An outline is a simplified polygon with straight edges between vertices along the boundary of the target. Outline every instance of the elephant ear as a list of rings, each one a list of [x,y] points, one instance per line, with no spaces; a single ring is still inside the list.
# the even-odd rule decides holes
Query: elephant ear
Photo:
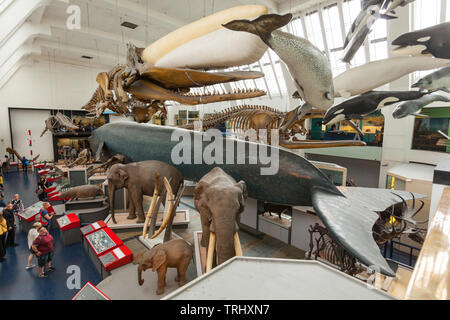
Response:
[[[157,270],[166,262],[167,258],[167,257],[166,253],[162,250],[158,250],[156,254],[154,255],[152,263],[153,272]]]
[[[210,185],[208,182],[204,181],[200,181],[197,185],[194,190],[194,200],[200,200],[201,195],[205,192],[204,191],[210,187]]]
[[[129,177],[128,173],[124,170],[120,168],[117,172],[120,180],[123,184]]]
[[[234,185],[242,190],[242,196],[239,200],[240,206],[238,214],[239,212],[239,214],[243,212],[245,208],[245,201],[247,200],[248,196],[248,194],[246,184],[244,181],[241,181]]]
[[[241,189],[242,191],[242,195],[245,201],[248,197],[248,193],[245,181],[241,181],[239,182],[235,185],[235,186]]]

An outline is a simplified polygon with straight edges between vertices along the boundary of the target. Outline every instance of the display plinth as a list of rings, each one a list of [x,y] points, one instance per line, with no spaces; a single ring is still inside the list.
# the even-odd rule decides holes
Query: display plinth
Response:
[[[55,214],[54,215],[54,216],[51,223],[50,229],[59,229],[59,224],[58,226],[57,220],[65,215],[64,205],[60,205],[53,205],[48,209],[49,213]]]
[[[258,230],[287,244],[290,244],[291,236],[291,221],[282,215],[281,221],[278,215],[274,216],[266,215],[258,215]]]
[[[117,224],[112,221],[112,216],[108,215],[104,221],[109,227],[117,233],[126,232],[131,232],[137,230],[143,230],[144,223],[137,223],[137,218],[133,220],[127,219],[129,213],[116,213],[115,217]],[[187,209],[183,210],[177,210],[176,214],[173,221],[173,226],[182,227],[186,227],[190,224],[189,211],[190,210]],[[157,217],[156,227],[160,227],[163,222],[164,216],[164,212],[160,212]]]
[[[65,246],[68,246],[76,243],[80,243],[82,237],[80,229],[80,221],[76,214],[68,214],[56,220],[60,229],[61,237]]]
[[[82,225],[90,224],[100,220],[103,220],[108,216],[109,212],[109,206],[110,205],[106,204],[105,205],[99,208],[88,209],[80,210],[72,210],[72,212],[77,214],[77,215],[80,219]]]
[[[91,301],[96,300],[111,300],[106,295],[93,285],[89,282],[71,299],[74,300],[87,300]]]
[[[88,180],[90,185],[97,185],[102,184],[106,181],[107,177],[106,174],[95,174],[88,178]]]
[[[70,186],[73,187],[84,185],[88,184],[89,172],[92,171],[93,166],[92,165],[88,165],[86,166],[79,166],[72,168],[68,169],[68,177]]]
[[[123,243],[112,230],[106,227],[90,234],[85,237],[85,241],[88,245],[84,247],[87,248],[88,254],[92,262],[99,273],[103,276],[108,276],[108,275],[103,268],[101,261],[100,262],[99,257],[106,254],[119,247],[123,245]]]
[[[139,240],[143,245],[149,249],[151,249],[156,245],[164,243],[164,239],[165,231],[164,231],[157,237],[153,239],[150,239],[148,234],[145,238],[145,239],[141,236],[139,236]],[[179,239],[183,239],[182,238],[172,231],[171,240]]]
[[[85,209],[99,208],[103,207],[105,202],[107,198],[102,196],[102,197],[79,199],[78,200],[72,199],[68,200],[65,204],[66,211],[82,210]]]
[[[112,270],[119,268],[133,261],[133,254],[127,246],[123,245],[109,252],[98,257],[101,264],[101,273],[103,280],[110,275]]]
[[[20,218],[21,231],[28,233],[28,231],[32,228],[34,223],[35,223],[36,217],[39,213],[39,212],[42,208],[43,204],[43,202],[38,202],[33,205],[18,213],[18,215]]]

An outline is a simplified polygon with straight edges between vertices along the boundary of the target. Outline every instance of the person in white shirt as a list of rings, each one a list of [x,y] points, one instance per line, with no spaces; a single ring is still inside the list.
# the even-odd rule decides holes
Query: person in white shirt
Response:
[[[28,245],[30,253],[27,263],[26,270],[30,270],[37,266],[36,265],[32,265],[32,261],[34,256],[35,256],[35,253],[32,248],[34,240],[39,236],[39,234],[38,230],[42,227],[42,223],[36,222],[30,230],[29,230],[27,239],[28,241]]]

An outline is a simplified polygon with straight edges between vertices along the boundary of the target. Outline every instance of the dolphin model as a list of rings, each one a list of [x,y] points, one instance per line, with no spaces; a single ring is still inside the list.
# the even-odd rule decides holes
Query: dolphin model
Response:
[[[430,54],[437,58],[450,59],[450,22],[446,22],[435,26],[412,32],[404,34],[399,37],[392,42],[392,45],[399,46],[393,52],[397,54],[406,55],[425,55]]]
[[[372,235],[372,229],[375,222],[379,217],[377,213],[385,210],[393,205],[401,202],[400,196],[407,200],[412,199],[412,195],[407,192],[365,188],[346,188],[338,189],[327,177],[324,173],[312,165],[309,161],[294,153],[274,147],[250,142],[219,137],[213,143],[223,148],[222,159],[214,163],[202,156],[211,151],[211,137],[207,138],[208,132],[196,132],[184,129],[129,122],[116,122],[104,126],[94,131],[91,137],[91,146],[96,152],[97,157],[108,157],[117,153],[123,154],[132,162],[148,160],[159,160],[175,166],[189,180],[198,181],[213,168],[220,167],[238,181],[242,180],[246,182],[249,196],[259,200],[293,206],[298,205],[313,206],[317,213],[332,235],[341,245],[365,265],[378,267],[381,273],[390,276],[395,275],[381,254],[380,249],[376,244]],[[267,165],[258,160],[253,162],[257,157],[249,151],[255,148],[260,150],[267,147],[269,154],[278,153],[279,170],[273,175],[260,175],[260,169]],[[174,160],[174,153],[178,154],[180,144],[186,148],[182,151],[185,161]],[[237,158],[244,155],[243,164],[238,164]],[[235,150],[246,150],[239,153]],[[414,195],[416,199],[421,195]]]
[[[364,116],[379,110],[384,107],[403,101],[412,100],[416,100],[428,93],[416,91],[372,91],[348,100],[329,109],[326,113],[323,119],[323,125],[332,125],[346,119],[352,127],[359,132],[360,135],[364,135],[361,131],[350,119],[360,119]]]
[[[329,59],[323,52],[306,39],[298,37],[288,33],[277,30],[290,22],[292,18],[292,14],[281,15],[273,14],[266,14],[252,21],[246,20],[235,20],[223,25],[225,28],[236,31],[243,31],[258,35],[268,46],[274,50],[287,66],[293,78],[299,94],[309,107],[313,107],[325,111],[334,104],[334,91],[332,71]]]
[[[407,56],[401,56],[390,58],[371,62],[348,70],[340,74],[334,79],[335,93],[336,97],[340,96],[347,98],[368,92],[398,79],[412,72],[430,70],[450,65],[450,60],[446,59],[440,59],[424,56],[417,56],[413,57]]]
[[[426,116],[417,113],[424,107],[434,102],[442,101],[443,102],[450,102],[450,98],[440,95],[427,95],[415,100],[405,102],[396,107],[393,112],[392,115],[395,119],[399,119],[404,118],[409,115],[412,115],[422,117]]]
[[[422,90],[434,91],[441,90],[450,93],[450,66],[440,69],[422,78],[416,83],[411,86],[414,88],[419,88]]]

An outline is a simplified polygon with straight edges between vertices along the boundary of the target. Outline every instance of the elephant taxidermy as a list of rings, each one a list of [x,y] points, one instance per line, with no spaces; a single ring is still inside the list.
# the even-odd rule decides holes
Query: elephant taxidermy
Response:
[[[239,229],[237,222],[240,214],[245,210],[245,202],[248,197],[246,183],[243,181],[237,182],[220,168],[218,166],[204,176],[197,185],[194,191],[194,200],[195,206],[200,213],[202,226],[202,237],[201,246],[209,248],[210,234],[212,231],[216,237],[217,262],[219,265],[230,259],[236,255],[234,243],[234,235]]]
[[[177,268],[177,276],[174,280],[179,283],[179,287],[186,285],[186,272],[187,270],[193,255],[193,249],[184,239],[176,239],[165,243],[157,245],[151,249],[137,254],[134,259],[133,264],[138,264],[138,282],[141,287],[144,283],[142,276],[142,272],[152,268],[152,272],[158,271],[158,284],[157,295],[163,295],[166,282],[166,276],[167,268]]]
[[[143,208],[143,196],[153,196],[155,187],[155,177],[158,176],[162,179],[166,177],[169,181],[174,194],[177,194],[179,189],[184,185],[184,179],[182,174],[174,167],[164,162],[152,160],[127,164],[116,164],[112,166],[107,177],[111,213],[113,222],[117,224],[114,213],[115,191],[124,188],[128,189],[129,195],[129,215],[127,219],[132,220],[138,218],[137,223],[145,223],[145,218]],[[171,225],[169,225],[167,230],[171,230]],[[164,197],[162,203],[166,202]],[[162,181],[158,182],[162,185]]]

